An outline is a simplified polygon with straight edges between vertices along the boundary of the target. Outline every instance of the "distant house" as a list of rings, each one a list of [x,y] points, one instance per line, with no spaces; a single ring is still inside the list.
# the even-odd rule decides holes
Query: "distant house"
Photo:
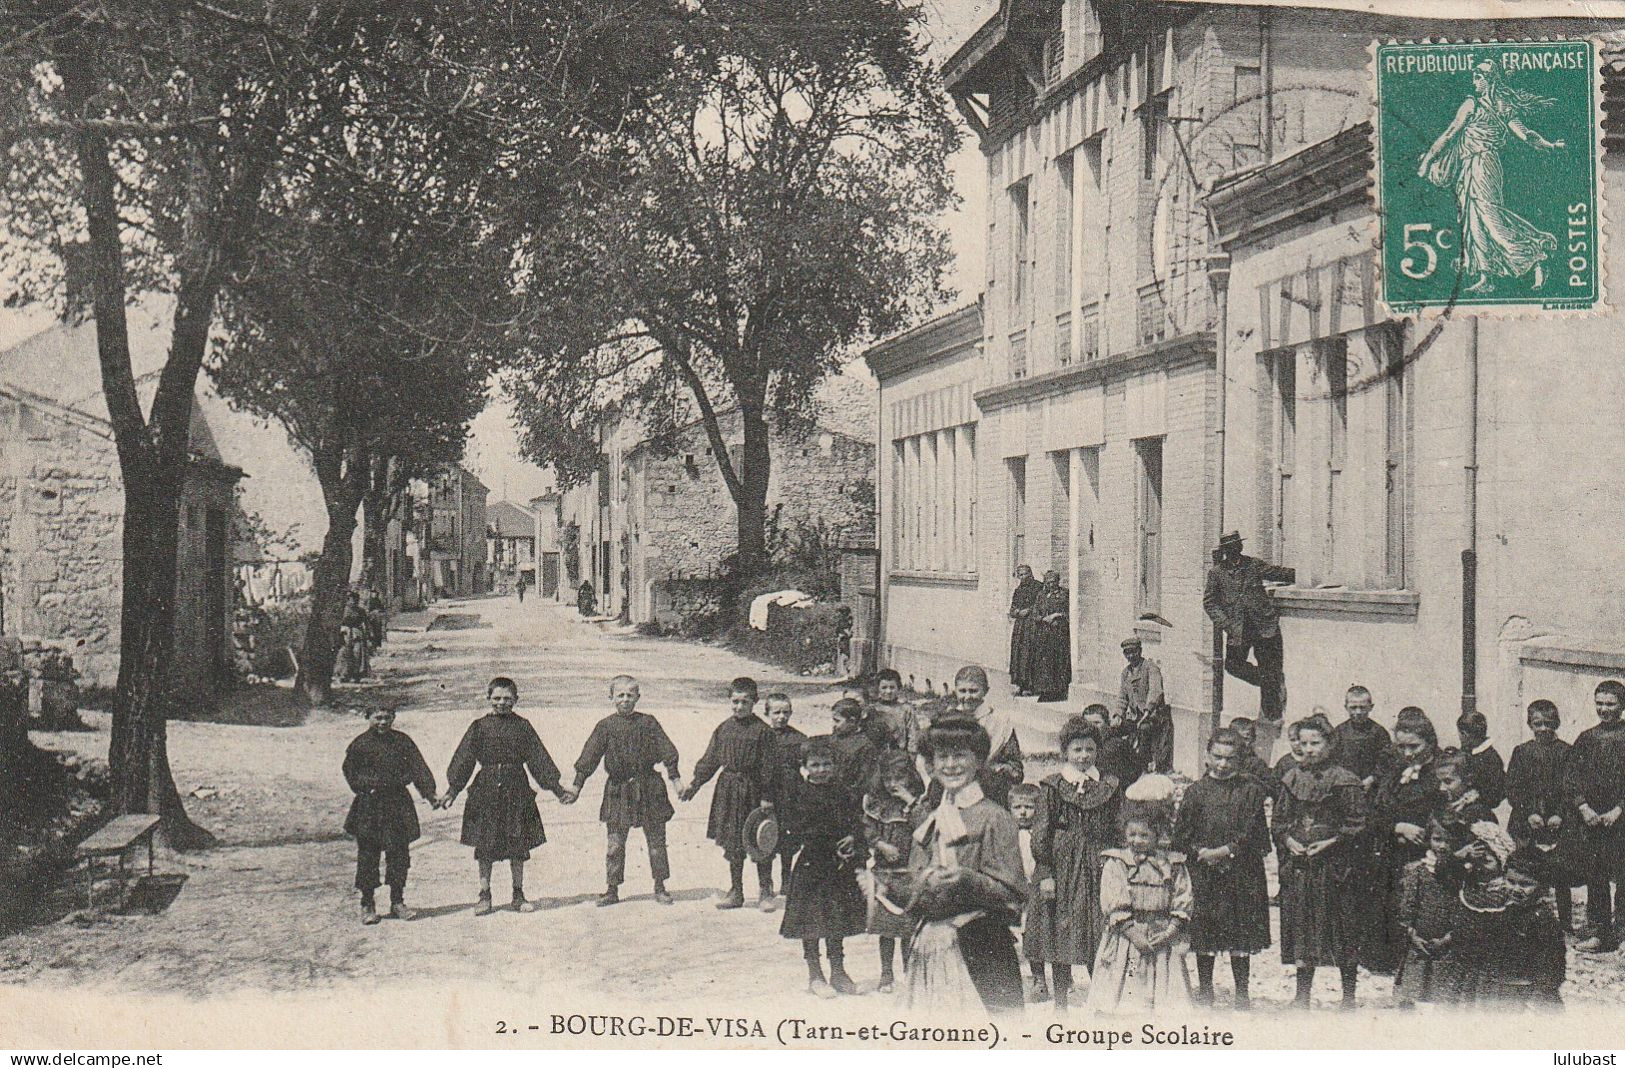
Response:
[[[475,475],[459,465],[448,465],[426,483],[422,507],[426,514],[421,521],[428,532],[429,558],[423,571],[425,581],[437,596],[466,597],[488,592],[486,531],[488,524],[487,503],[488,489]]]
[[[536,580],[536,516],[527,509],[507,501],[499,501],[487,507],[487,536],[489,571],[489,588],[494,591],[510,592],[520,580],[532,585]]]
[[[21,342],[0,352],[0,633],[38,637],[69,650],[87,685],[110,686],[117,680],[121,602],[123,489],[113,435],[101,390],[94,322],[70,324],[47,318]],[[231,408],[206,382],[199,382],[191,429],[192,466],[183,492],[176,600],[177,685],[182,693],[206,695],[230,668],[230,629],[236,565],[263,555],[242,535],[249,513],[282,536],[292,556],[319,545],[327,520],[314,474],[280,429]],[[169,347],[168,307],[158,302],[129,309],[131,360],[143,401],[149,402]]]
[[[552,598],[559,594],[562,583],[560,533],[561,494],[551,491],[532,498],[528,504],[535,519],[534,540],[537,563],[537,585],[540,596]]]
[[[673,440],[658,448],[635,422],[622,421],[602,432],[599,470],[589,481],[562,494],[560,542],[564,576],[560,596],[571,601],[582,580],[592,583],[600,612],[625,616],[634,622],[669,621],[674,587],[688,580],[713,576],[737,546],[737,510],[720,472],[703,424],[696,421],[680,429]],[[872,500],[875,456],[875,392],[866,383],[842,376],[828,380],[820,392],[817,418],[805,434],[774,430],[771,446],[772,468],[766,507],[782,531],[801,523],[830,522],[863,499]],[[718,413],[730,456],[737,462],[743,437],[737,408]]]

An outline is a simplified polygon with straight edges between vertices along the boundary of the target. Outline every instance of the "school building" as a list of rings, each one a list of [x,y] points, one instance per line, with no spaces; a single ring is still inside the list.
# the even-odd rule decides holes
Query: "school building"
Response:
[[[1280,590],[1292,716],[1340,707],[1343,688],[1359,679],[1378,691],[1380,720],[1415,702],[1447,724],[1460,706],[1465,367],[1470,337],[1478,337],[1477,562],[1473,688],[1499,737],[1522,737],[1509,711],[1538,684],[1576,695],[1618,664],[1625,619],[1600,580],[1625,560],[1604,529],[1622,501],[1603,475],[1625,444],[1613,412],[1580,399],[1607,395],[1622,373],[1605,317],[1586,324],[1455,320],[1416,361],[1403,358],[1432,326],[1378,320],[1369,294],[1370,210],[1359,153],[1369,162],[1371,40],[1438,35],[1438,24],[1385,16],[1240,5],[1006,1],[946,64],[947,88],[979,137],[986,162],[987,268],[981,301],[874,346],[867,359],[880,382],[881,657],[921,688],[942,689],[960,663],[980,662],[1005,682],[1015,566],[1058,570],[1071,593],[1074,686],[1064,707],[994,695],[1041,733],[1086,701],[1116,698],[1122,637],[1137,633],[1162,668],[1178,734],[1177,766],[1192,771],[1215,716],[1257,715],[1257,691],[1215,672],[1212,629],[1200,604],[1205,572],[1219,532],[1239,528],[1251,553],[1298,568],[1298,584]],[[1517,24],[1459,23],[1452,38],[1518,32]],[[1559,416],[1579,433],[1553,434]]]

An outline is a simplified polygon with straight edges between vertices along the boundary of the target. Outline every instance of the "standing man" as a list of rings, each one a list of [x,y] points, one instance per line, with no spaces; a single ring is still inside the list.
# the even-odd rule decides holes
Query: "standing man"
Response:
[[[673,808],[655,764],[663,764],[673,785],[679,782],[678,752],[655,717],[635,711],[641,693],[637,679],[621,674],[610,681],[610,695],[615,711],[597,723],[575,764],[575,783],[564,803],[574,803],[584,784],[602,762],[608,778],[598,818],[606,825],[606,891],[596,902],[601,908],[619,903],[618,888],[624,880],[627,841],[631,827],[642,827],[649,853],[655,901],[667,906],[674,902],[665,885],[670,875],[665,824],[673,817]]]
[[[1282,719],[1287,691],[1283,668],[1284,655],[1277,610],[1263,585],[1267,581],[1291,583],[1296,579],[1292,568],[1270,565],[1242,554],[1243,538],[1234,530],[1223,535],[1214,554],[1214,564],[1207,572],[1203,601],[1205,611],[1226,638],[1225,670],[1231,675],[1259,688],[1262,717],[1277,723]]]
[[[1158,663],[1143,657],[1143,641],[1137,636],[1130,636],[1120,642],[1126,665],[1121,674],[1119,700],[1124,724],[1132,724],[1134,747],[1145,770],[1165,774],[1171,771],[1174,742],[1171,713],[1165,697],[1163,678]]]

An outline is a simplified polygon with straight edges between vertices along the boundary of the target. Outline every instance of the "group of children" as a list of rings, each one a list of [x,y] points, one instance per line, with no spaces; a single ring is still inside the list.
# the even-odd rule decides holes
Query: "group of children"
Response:
[[[1599,723],[1570,746],[1557,738],[1557,708],[1544,700],[1529,706],[1531,734],[1504,768],[1475,713],[1459,719],[1460,748],[1443,748],[1421,709],[1402,710],[1392,734],[1371,720],[1371,693],[1352,686],[1338,727],[1320,712],[1290,724],[1290,753],[1272,768],[1256,754],[1256,723],[1239,718],[1207,739],[1204,775],[1177,796],[1173,780],[1148,770],[1129,730],[1100,705],[1068,719],[1060,732],[1060,770],[1030,784],[1012,722],[986,705],[987,673],[968,666],[955,679],[953,703],[931,716],[901,704],[896,673],[882,674],[875,703],[850,694],[834,703],[830,733],[810,738],[791,725],[791,699],[770,693],[760,718],[755,680],[740,677],[730,685],[730,711],[682,787],[676,750],[656,719],[637,712],[638,682],[620,675],[609,686],[615,711],[596,725],[566,786],[530,724],[514,713],[518,687],[501,677],[487,687],[492,712],[471,724],[452,760],[443,798],[417,748],[380,709],[346,755],[344,773],[357,795],[345,828],[356,837],[364,923],[379,922],[374,900],[383,856],[393,916],[411,918],[402,895],[416,823],[407,785],[443,808],[469,788],[461,835],[480,865],[480,914],[491,911],[491,866],[510,861],[516,910],[531,911],[523,891],[524,860],[545,837],[529,780],[571,804],[601,763],[608,779],[600,812],[608,837],[604,907],[618,902],[629,828],[645,830],[657,901],[670,905],[664,828],[673,811],[658,764],[686,803],[715,778],[706,834],[723,849],[731,881],[717,908],[742,909],[752,821],[770,811],[782,831],[772,852],[755,851],[759,908],[775,910],[774,857],[785,894],[780,935],[801,943],[811,993],[824,998],[857,992],[845,965],[844,940],[866,934],[879,938],[881,992],[897,988],[900,948],[907,1006],[938,1011],[975,1003],[999,1013],[1047,996],[1066,1009],[1078,967],[1089,973],[1088,1005],[1100,1013],[1212,1004],[1216,957],[1228,955],[1238,1010],[1249,1007],[1250,959],[1272,945],[1266,855],[1278,855],[1281,960],[1296,971],[1296,1003],[1307,1007],[1317,968],[1338,968],[1345,1007],[1353,1006],[1359,969],[1394,972],[1399,1004],[1559,1005],[1571,882],[1586,882],[1594,948],[1613,948],[1611,893],[1624,851],[1625,686],[1612,681],[1597,688]],[[1510,800],[1510,833],[1497,825],[1494,809]],[[1014,929],[1032,977],[1024,983]]]

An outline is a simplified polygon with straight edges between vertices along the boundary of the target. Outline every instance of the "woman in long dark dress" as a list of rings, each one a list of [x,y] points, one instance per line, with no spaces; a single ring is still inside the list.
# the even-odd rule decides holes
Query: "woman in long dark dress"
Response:
[[[496,861],[510,862],[513,892],[512,907],[517,912],[535,912],[535,906],[524,897],[524,864],[532,849],[547,841],[529,778],[564,801],[576,795],[562,784],[558,769],[531,724],[513,711],[519,694],[513,680],[498,676],[488,684],[488,700],[493,711],[470,724],[451,760],[447,775],[450,787],[440,806],[447,809],[473,776],[462,824],[461,844],[473,846],[481,880],[476,916],[492,913],[491,872]]]
[[[1031,694],[1031,663],[1034,629],[1033,611],[1041,585],[1035,578],[1031,568],[1024,564],[1016,568],[1017,586],[1013,592],[1008,615],[1012,622],[1009,664],[1009,676],[1018,696]]]
[[[1069,619],[1068,591],[1061,585],[1058,572],[1051,570],[1046,574],[1033,609],[1034,624],[1032,643],[1030,688],[1039,695],[1040,700],[1055,701],[1065,699],[1072,680]]]

